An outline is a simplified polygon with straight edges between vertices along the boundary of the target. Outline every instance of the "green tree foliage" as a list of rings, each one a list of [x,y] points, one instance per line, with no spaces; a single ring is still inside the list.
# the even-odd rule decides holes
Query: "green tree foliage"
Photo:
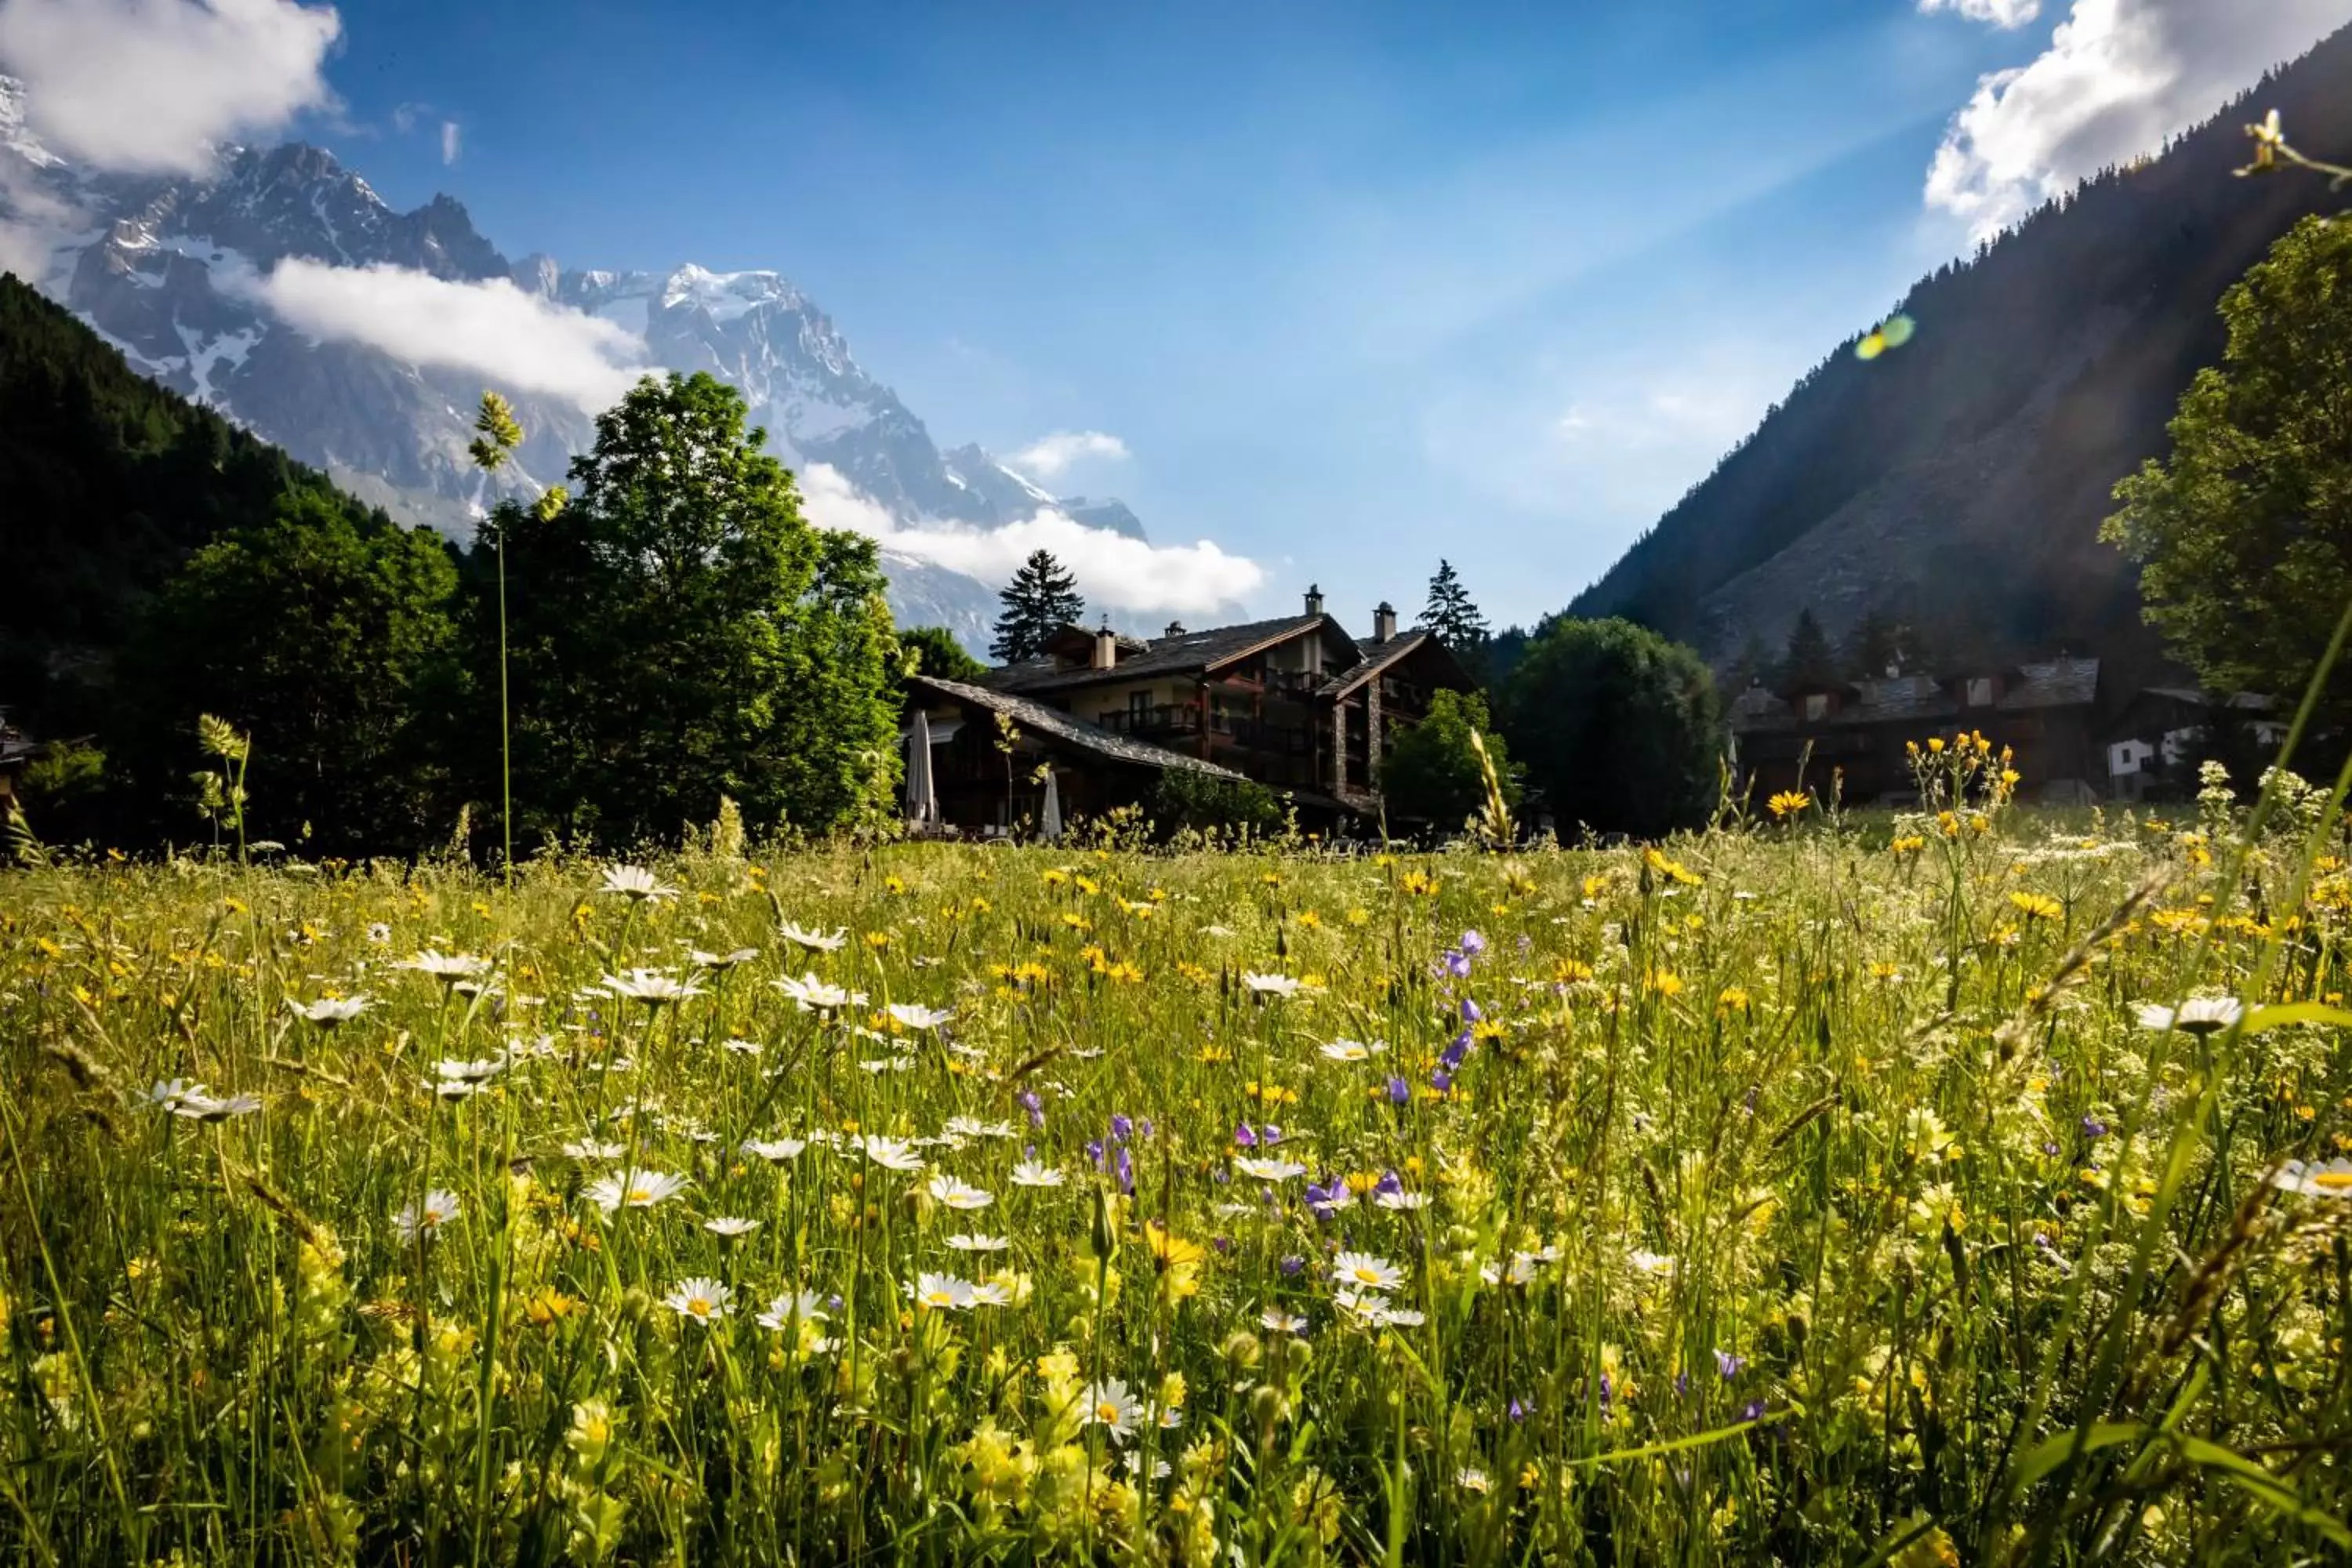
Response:
[[[268,523],[238,530],[200,549],[147,607],[122,662],[122,687],[135,723],[122,740],[145,791],[158,795],[184,782],[196,754],[190,739],[199,714],[215,714],[250,737],[257,764],[247,810],[255,836],[296,843],[309,827],[314,847],[334,852],[414,849],[445,833],[454,805],[436,738],[451,703],[457,574],[447,546],[430,532],[359,518],[328,495],[302,490],[287,497]]]
[[[1248,830],[1257,835],[1279,831],[1285,819],[1282,802],[1270,788],[1251,780],[1223,777],[1185,769],[1171,769],[1162,774],[1150,805],[1153,826],[1166,832],[1187,828],[1206,832]]]
[[[887,807],[897,769],[895,680],[899,665],[875,545],[861,535],[816,530],[803,519],[793,479],[747,427],[741,395],[708,374],[646,379],[597,421],[594,448],[571,465],[571,503],[562,510],[503,506],[487,521],[470,569],[476,584],[470,668],[488,670],[495,662],[495,565],[481,559],[503,532],[507,550],[517,818],[524,825],[625,844],[711,819],[727,795],[752,823],[829,831]],[[486,759],[477,764],[477,796],[494,795]]]
[[[1487,803],[1486,778],[1471,737],[1484,734],[1489,758],[1504,784],[1507,804],[1516,804],[1519,795],[1502,736],[1493,730],[1483,697],[1442,689],[1434,694],[1425,717],[1399,732],[1381,771],[1381,784],[1391,817],[1424,821],[1444,827],[1456,827]]]
[[[971,655],[952,632],[936,626],[901,629],[898,634],[900,647],[909,655],[909,673],[919,673],[950,680],[970,682],[985,674],[987,668]]]
[[[1707,669],[1694,651],[1628,621],[1559,619],[1528,647],[1503,696],[1502,724],[1529,788],[1541,794],[1564,836],[1581,826],[1652,837],[1704,823],[1716,798],[1721,742],[1716,695]]]
[[[1002,663],[1015,663],[1038,657],[1056,631],[1081,619],[1086,603],[1076,590],[1075,578],[1050,552],[1041,548],[1031,554],[1000,595],[1003,609],[993,625],[991,655]]]
[[[1473,601],[1449,561],[1441,559],[1439,569],[1431,580],[1420,627],[1438,637],[1464,665],[1475,673],[1480,668],[1490,633],[1486,620]]]
[[[1839,679],[1838,660],[1825,632],[1809,606],[1801,610],[1788,637],[1780,673],[1783,689],[1832,684]]]
[[[2317,668],[2352,586],[2352,226],[2309,218],[2288,235],[2222,299],[2228,342],[2222,364],[2200,373],[2170,422],[2170,460],[2151,460],[2116,488],[2120,508],[2102,531],[2140,564],[2146,616],[2211,689],[2256,689],[2298,697]],[[2326,695],[2326,717],[2338,724],[2352,717],[2352,672],[2339,665]]]
[[[5,562],[6,604],[0,611],[0,698],[36,735],[70,735],[111,730],[117,719],[107,667],[129,637],[142,604],[198,548],[226,531],[269,523],[282,498],[298,492],[325,499],[356,521],[375,515],[273,447],[130,370],[120,353],[73,317],[12,277],[0,275],[0,559]]]

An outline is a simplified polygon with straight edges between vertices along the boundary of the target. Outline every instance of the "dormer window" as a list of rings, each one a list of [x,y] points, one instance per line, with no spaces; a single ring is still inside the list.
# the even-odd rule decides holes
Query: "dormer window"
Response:
[[[1803,715],[1808,721],[1822,721],[1829,716],[1831,710],[1831,695],[1825,692],[1806,693],[1803,700]]]
[[[1966,704],[1970,707],[1990,707],[1995,700],[1995,681],[1991,676],[1969,677],[1966,682]]]

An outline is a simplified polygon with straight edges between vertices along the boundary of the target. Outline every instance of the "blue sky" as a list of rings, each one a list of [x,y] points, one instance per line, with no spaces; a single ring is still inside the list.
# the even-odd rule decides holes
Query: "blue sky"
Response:
[[[1316,578],[1351,623],[1383,595],[1413,611],[1439,555],[1450,556],[1496,622],[1525,621],[1564,605],[1744,433],[1805,369],[1884,314],[1911,281],[2041,195],[2210,113],[2231,89],[2352,16],[2344,0],[1647,0],[1640,5],[539,5],[357,0],[317,69],[331,100],[269,127],[331,144],[398,205],[451,192],[509,257],[544,250],[569,266],[774,268],[830,310],[862,361],[950,445],[971,439],[1010,454],[1055,431],[1108,432],[1126,456],[1082,460],[1052,480],[1058,490],[1121,495],[1163,543],[1210,538],[1266,568],[1253,609],[1276,610]],[[77,5],[148,17],[195,0],[0,0],[0,19]],[[202,0],[261,24],[319,16],[295,0]]]

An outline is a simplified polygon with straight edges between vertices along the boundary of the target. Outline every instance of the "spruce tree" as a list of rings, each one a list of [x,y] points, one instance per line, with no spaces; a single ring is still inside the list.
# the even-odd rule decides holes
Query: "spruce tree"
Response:
[[[1076,623],[1084,614],[1085,603],[1076,587],[1075,578],[1048,550],[1034,551],[999,595],[1004,609],[993,625],[990,654],[1001,663],[1011,664],[1036,658],[1061,627]]]
[[[1449,561],[1441,558],[1439,570],[1431,581],[1422,619],[1422,628],[1433,634],[1466,663],[1479,656],[1489,637],[1489,626],[1473,601]]]
[[[1837,661],[1827,635],[1809,606],[1801,609],[1790,631],[1786,647],[1781,674],[1781,684],[1786,688],[1832,683],[1837,679]]]

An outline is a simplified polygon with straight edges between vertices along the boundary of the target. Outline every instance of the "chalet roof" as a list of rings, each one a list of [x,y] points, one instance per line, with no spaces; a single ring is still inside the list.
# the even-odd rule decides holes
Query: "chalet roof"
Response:
[[[1192,771],[1230,779],[1243,776],[1217,764],[1117,733],[1055,709],[1006,691],[919,674],[906,678],[909,687],[1004,715],[1017,724],[1118,762],[1162,770]]]
[[[2250,711],[2269,711],[2277,706],[2276,699],[2266,694],[2245,691],[2238,691],[2224,695],[2189,688],[2149,687],[2143,689],[2147,695],[2168,699],[2187,705],[2204,708],[2227,708]]]
[[[1894,723],[1919,724],[1965,719],[1969,711],[1955,697],[1954,689],[1969,678],[1963,676],[1948,681],[1927,674],[1859,680],[1843,689],[1853,700],[1816,723],[1843,727]],[[2010,680],[1992,710],[2011,712],[2091,704],[2095,699],[2099,668],[2097,658],[2062,658],[2015,665],[2004,672]],[[1728,715],[1733,730],[1748,731],[1795,727],[1799,721],[1793,705],[1759,685],[1740,693],[1731,703]]]
[[[1362,645],[1366,655],[1360,662],[1331,677],[1318,690],[1318,696],[1335,697],[1346,694],[1424,646],[1436,642],[1432,633],[1417,629],[1404,632],[1383,642]],[[1443,643],[1435,643],[1443,650]]]
[[[1122,656],[1114,668],[1063,668],[1047,658],[1003,667],[990,672],[990,685],[1003,691],[1035,691],[1062,689],[1097,682],[1204,670],[1230,662],[1265,646],[1284,641],[1327,626],[1353,645],[1326,615],[1292,616],[1184,633],[1150,640],[1143,651],[1127,657],[1122,641]]]
[[[2003,692],[1996,706],[2001,710],[2020,710],[2090,704],[2095,700],[2100,663],[2097,658],[2062,657],[2053,660],[2023,663],[2017,669],[2018,681]]]

